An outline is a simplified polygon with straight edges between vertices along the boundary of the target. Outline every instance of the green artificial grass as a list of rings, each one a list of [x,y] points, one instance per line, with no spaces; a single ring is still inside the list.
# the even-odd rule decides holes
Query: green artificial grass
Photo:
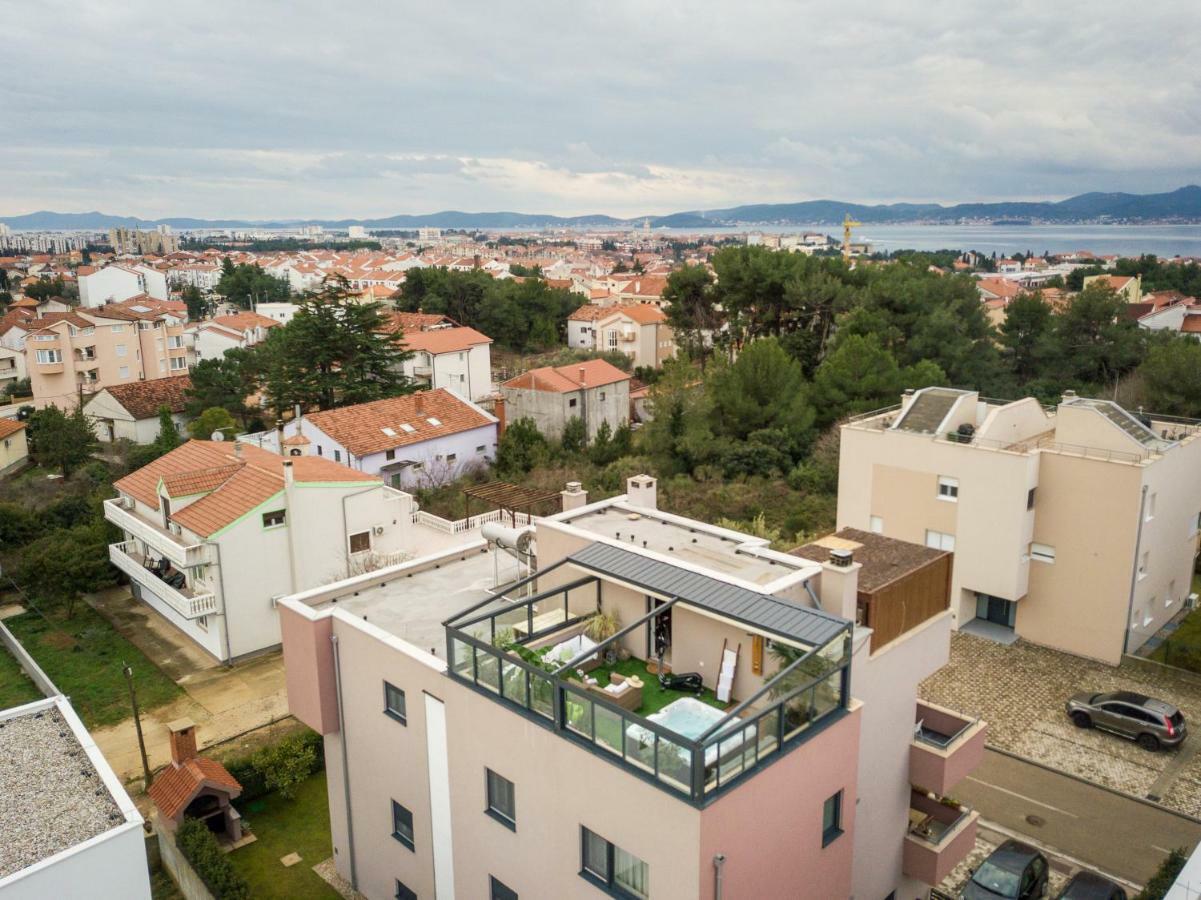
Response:
[[[182,694],[182,690],[105,619],[81,600],[76,605],[74,616],[68,619],[63,608],[45,607],[46,619],[34,610],[6,620],[6,624],[59,690],[69,697],[74,708],[89,729],[119,723],[132,715],[127,683],[123,673],[123,661],[132,667],[139,706],[144,711],[172,701]]]
[[[43,695],[20,667],[16,660],[3,645],[0,645],[0,710],[6,709],[42,699]]]
[[[235,805],[249,824],[257,841],[232,852],[228,858],[235,868],[249,882],[253,898],[339,898],[339,894],[317,875],[311,867],[333,856],[325,772],[319,772],[298,786],[294,800],[288,801],[274,792],[244,805],[235,801]],[[293,852],[299,853],[302,861],[290,867],[284,867],[279,859]]]
[[[682,691],[664,689],[660,686],[657,675],[648,673],[645,660],[633,658],[611,665],[602,665],[585,674],[595,678],[601,688],[610,683],[610,673],[617,673],[626,676],[637,675],[643,682],[643,705],[635,712],[644,717],[657,713],[666,706],[684,697],[692,697],[720,709],[726,709],[729,705],[718,700],[713,692],[707,688],[700,694]],[[574,673],[570,673],[573,680],[579,680]]]

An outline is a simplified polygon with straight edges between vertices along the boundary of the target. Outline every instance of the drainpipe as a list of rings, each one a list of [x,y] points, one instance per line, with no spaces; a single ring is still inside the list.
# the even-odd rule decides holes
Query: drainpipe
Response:
[[[351,888],[358,890],[357,869],[355,860],[351,794],[349,779],[348,752],[343,705],[342,683],[340,669],[340,659],[339,640],[337,636],[332,634],[330,638],[333,648],[335,667],[335,677],[337,700],[344,786],[344,803],[345,801]]]
[[[293,465],[291,459],[285,459],[282,464],[285,489],[285,503],[286,515],[284,524],[287,531],[287,543],[288,547],[291,593],[296,593],[299,589],[296,564],[296,552],[295,545],[296,523],[294,519],[294,484]]]
[[[228,602],[224,584],[224,573],[221,559],[220,544],[216,542],[205,542],[210,546],[215,547],[217,551],[218,581],[221,594],[221,600],[225,655],[225,666],[232,666],[232,661],[229,632],[228,611]]]
[[[1124,656],[1128,651],[1130,632],[1133,626],[1131,619],[1134,598],[1137,582],[1139,561],[1141,550],[1141,539],[1143,530],[1145,509],[1148,486],[1143,484],[1141,495],[1138,517],[1134,558],[1132,567],[1128,605],[1122,652]]]
[[[714,873],[714,896],[715,900],[722,900],[723,888],[723,867],[726,860],[726,855],[718,853],[713,857]]]

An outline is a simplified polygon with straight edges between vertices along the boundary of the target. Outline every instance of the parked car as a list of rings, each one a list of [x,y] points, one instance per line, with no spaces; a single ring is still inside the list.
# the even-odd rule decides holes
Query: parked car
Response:
[[[1174,747],[1183,742],[1187,733],[1184,717],[1177,708],[1168,703],[1131,692],[1119,691],[1099,694],[1081,693],[1074,696],[1066,703],[1066,712],[1078,728],[1098,727],[1136,741],[1147,751],[1156,751],[1163,747]]]
[[[1009,900],[1032,900],[1044,897],[1047,891],[1049,865],[1044,855],[1034,848],[1018,841],[1008,840],[995,849],[972,873],[960,896],[964,900],[995,900],[1000,897]]]
[[[1128,896],[1125,890],[1119,885],[1104,877],[1092,872],[1082,871],[1073,876],[1057,896],[1057,900],[1128,900]]]

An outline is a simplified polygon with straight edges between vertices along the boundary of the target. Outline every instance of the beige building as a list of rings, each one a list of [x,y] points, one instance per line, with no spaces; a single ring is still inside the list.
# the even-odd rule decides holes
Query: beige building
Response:
[[[48,314],[28,324],[29,333],[25,342],[25,357],[35,404],[40,407],[50,404],[72,408],[81,398],[105,387],[187,373],[195,357],[182,317],[152,300],[146,299],[63,313]]]
[[[1108,275],[1103,274],[1099,275],[1088,276],[1083,279],[1083,287],[1086,288],[1092,284],[1097,283],[1107,285],[1129,303],[1140,303],[1142,298],[1141,275],[1129,276]]]
[[[604,352],[618,351],[628,355],[635,367],[645,366],[657,368],[675,355],[676,349],[673,330],[667,323],[666,314],[657,306],[646,304],[627,306],[605,306],[589,304],[577,310],[567,319],[568,345],[573,348]]]
[[[957,625],[1009,641],[1018,637],[1113,664],[1140,646],[1188,603],[1201,514],[1201,443],[1198,423],[1156,415],[1136,416],[1108,401],[1080,398],[1069,392],[1057,407],[1045,409],[1032,398],[1009,402],[985,400],[974,392],[935,387],[907,394],[899,406],[861,416],[841,428],[838,527],[853,527],[955,552],[951,602]]]
[[[28,457],[28,451],[25,422],[0,417],[0,475],[7,474],[21,467]]]

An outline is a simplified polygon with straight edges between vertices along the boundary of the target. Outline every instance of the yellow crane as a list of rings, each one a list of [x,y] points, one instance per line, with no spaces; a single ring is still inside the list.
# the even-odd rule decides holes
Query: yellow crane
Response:
[[[842,252],[843,260],[849,264],[851,256],[851,246],[852,228],[861,226],[863,223],[852,219],[848,212],[844,217],[843,228],[843,235]]]

